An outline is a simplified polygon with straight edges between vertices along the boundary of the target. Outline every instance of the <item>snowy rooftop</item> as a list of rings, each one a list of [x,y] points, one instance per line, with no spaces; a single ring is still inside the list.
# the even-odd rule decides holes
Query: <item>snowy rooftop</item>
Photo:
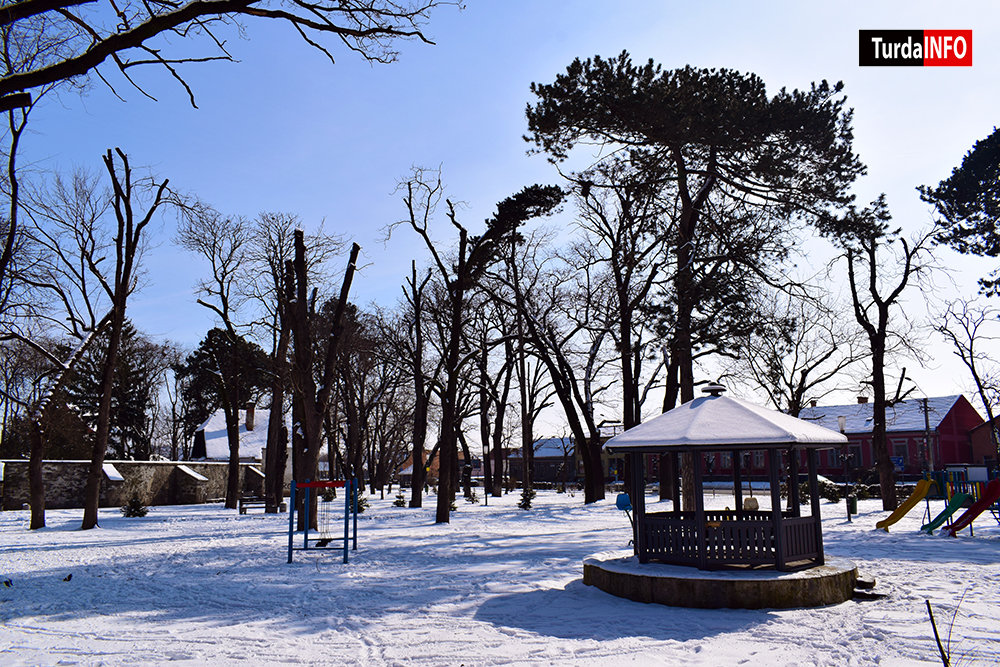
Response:
[[[611,439],[605,444],[605,448],[620,451],[643,449],[655,450],[664,448],[707,447],[738,445],[783,445],[812,447],[843,444],[846,440],[839,432],[745,401],[725,396],[706,396],[693,400],[645,422]]]
[[[256,409],[255,414],[255,425],[252,431],[246,430],[246,410],[239,410],[240,458],[245,459],[249,458],[260,459],[262,450],[266,445],[269,420],[269,409]],[[206,442],[206,458],[210,460],[229,460],[228,438],[224,412],[220,409],[201,425],[198,430],[204,430]],[[290,423],[288,423],[289,431],[291,433]]]
[[[804,408],[798,417],[836,431],[839,430],[837,416],[847,417],[845,433],[870,433],[872,429],[873,402],[868,403],[810,407]],[[925,422],[922,399],[909,399],[886,409],[887,427],[888,432],[923,431],[925,427]],[[945,396],[928,398],[929,423],[932,429],[936,428],[947,415],[962,395]]]
[[[573,451],[572,439],[568,437],[563,438],[549,438],[539,439],[534,442],[534,456],[539,457],[562,457],[567,452],[571,455]],[[510,453],[509,458],[520,459],[523,453],[523,449],[517,448]]]

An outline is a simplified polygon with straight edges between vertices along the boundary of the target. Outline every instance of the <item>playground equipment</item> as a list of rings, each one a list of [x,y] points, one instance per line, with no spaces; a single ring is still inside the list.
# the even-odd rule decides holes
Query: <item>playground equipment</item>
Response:
[[[307,480],[302,483],[292,482],[289,510],[288,563],[293,563],[293,551],[319,550],[342,547],[344,564],[349,562],[348,548],[353,539],[353,550],[357,550],[357,527],[358,485],[357,480],[324,480],[312,482]],[[317,526],[319,537],[309,537],[311,494],[314,489],[331,489],[344,487],[343,538],[334,536],[333,502],[319,502],[317,506]],[[302,515],[304,528],[303,533],[303,547],[293,547],[296,524],[296,496],[299,491],[303,491]],[[353,534],[351,529],[353,516]]]
[[[635,526],[634,521],[631,515],[632,507],[631,501],[629,495],[626,493],[619,493],[616,499],[616,503],[617,509],[625,513],[629,520],[633,530],[633,535]],[[629,540],[630,547],[634,542],[634,540]]]
[[[930,489],[935,483],[927,478],[919,481],[914,491],[909,498],[893,511],[890,516],[876,523],[876,528],[885,530],[888,533],[888,527],[894,524],[904,517],[905,515],[925,497]]]
[[[957,533],[966,527],[970,527],[971,534],[971,524],[980,514],[996,503],[1000,497],[1000,479],[992,479],[983,490],[979,498],[958,520],[953,523],[949,529],[949,534],[953,537],[957,536]]]
[[[972,497],[968,494],[959,492],[953,495],[945,508],[938,516],[928,523],[922,526],[920,530],[930,534],[944,523],[968,501]]]

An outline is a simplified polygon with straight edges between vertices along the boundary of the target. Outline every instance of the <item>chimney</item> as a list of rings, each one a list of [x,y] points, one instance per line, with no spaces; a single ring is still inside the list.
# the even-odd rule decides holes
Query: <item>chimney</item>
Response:
[[[246,404],[246,431],[253,431],[255,424],[255,403],[251,402]]]
[[[858,404],[867,404],[868,400],[868,398],[869,397],[861,395],[863,396],[858,396],[857,399]]]
[[[815,408],[817,407],[818,403],[818,401],[814,399],[810,401],[810,407]]]

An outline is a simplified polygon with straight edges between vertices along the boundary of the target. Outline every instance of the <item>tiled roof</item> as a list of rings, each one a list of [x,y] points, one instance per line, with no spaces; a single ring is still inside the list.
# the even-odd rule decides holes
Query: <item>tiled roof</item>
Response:
[[[813,422],[835,431],[839,430],[837,416],[846,416],[845,433],[870,433],[872,429],[872,419],[874,404],[870,403],[809,407],[802,409],[799,415],[800,419]],[[886,409],[887,432],[898,432],[921,431],[925,430],[925,420],[923,406],[923,399],[909,399]],[[933,397],[927,398],[929,422],[931,429],[936,429],[961,397],[961,395]]]

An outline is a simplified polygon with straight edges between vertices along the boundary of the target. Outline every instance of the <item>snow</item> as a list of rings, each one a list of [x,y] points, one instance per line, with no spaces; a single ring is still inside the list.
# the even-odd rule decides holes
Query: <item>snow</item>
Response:
[[[848,441],[844,435],[815,424],[743,400],[718,395],[697,398],[649,420],[608,440],[603,449],[618,451],[659,450],[666,446],[697,446],[700,450],[712,446],[767,444],[823,445],[840,446]]]
[[[257,409],[255,413],[255,424],[253,430],[246,430],[246,410],[238,410],[240,447],[240,458],[245,460],[250,459],[260,460],[262,456],[262,450],[267,446],[267,435],[269,420],[269,409]],[[207,460],[229,460],[230,454],[225,413],[220,409],[211,415],[198,429],[205,432]]]
[[[113,464],[105,462],[102,466],[102,470],[109,481],[124,482],[125,480],[118,470],[115,468]]]
[[[873,527],[884,516],[879,501],[861,501],[853,524],[845,521],[843,504],[822,504],[826,554],[854,561],[864,575],[876,577],[883,599],[800,610],[711,610],[674,608],[630,602],[582,585],[582,559],[599,552],[627,547],[629,522],[610,499],[587,507],[581,496],[539,491],[532,511],[517,510],[518,493],[491,500],[488,507],[459,502],[450,524],[434,525],[434,494],[420,510],[393,507],[391,492],[359,517],[359,547],[345,566],[339,550],[296,552],[294,564],[286,564],[288,515],[240,514],[217,505],[153,507],[145,518],[124,518],[115,508],[100,510],[100,529],[80,531],[81,510],[49,510],[47,528],[29,532],[27,511],[0,512],[0,580],[11,580],[11,587],[0,586],[0,665],[275,665],[577,665],[918,666],[941,665],[923,601],[930,600],[944,641],[951,634],[952,665],[987,665],[1000,663],[1000,528],[988,512],[975,522],[975,537],[919,534],[924,503],[885,533]],[[706,494],[708,507],[731,505],[732,496]],[[944,502],[932,501],[931,512],[938,513]]]

